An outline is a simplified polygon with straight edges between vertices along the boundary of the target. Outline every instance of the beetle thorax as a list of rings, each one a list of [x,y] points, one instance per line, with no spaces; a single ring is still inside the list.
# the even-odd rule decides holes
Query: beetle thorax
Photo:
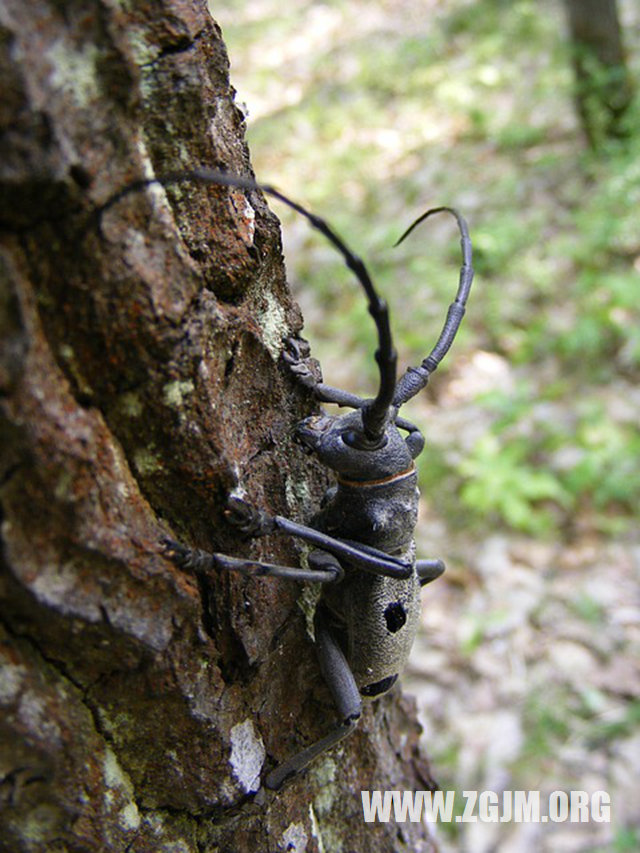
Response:
[[[366,482],[362,483],[338,481],[337,487],[331,493],[329,499],[319,514],[318,521],[324,531],[330,535],[359,542],[400,557],[411,545],[417,518],[419,493],[417,486],[417,473],[413,467],[405,473],[381,482]]]

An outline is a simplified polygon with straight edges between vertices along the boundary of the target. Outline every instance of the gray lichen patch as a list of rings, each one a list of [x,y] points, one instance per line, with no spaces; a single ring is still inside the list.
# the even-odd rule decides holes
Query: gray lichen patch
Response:
[[[160,49],[156,44],[150,41],[142,29],[134,26],[130,26],[127,32],[127,38],[129,46],[135,58],[137,65],[142,68],[151,65],[157,57]],[[124,8],[127,4],[117,1],[117,5]]]
[[[298,477],[293,477],[287,474],[285,482],[285,492],[288,508],[291,512],[295,512],[302,508],[308,508],[313,505],[311,493],[308,483]]]
[[[279,359],[282,348],[282,342],[288,334],[288,328],[285,309],[271,292],[264,290],[263,297],[266,303],[266,308],[259,313],[257,318],[261,328],[263,341],[266,347],[275,362]]]
[[[142,475],[151,475],[163,470],[163,463],[161,457],[149,448],[140,447],[136,449],[133,456],[133,461],[136,469]]]
[[[99,90],[98,77],[96,69],[100,56],[97,46],[86,43],[80,50],[73,50],[67,41],[61,39],[52,43],[48,51],[48,57],[52,68],[50,82],[51,88],[71,95],[78,106],[86,107],[99,96]]]
[[[284,832],[282,837],[283,843],[283,849],[295,853],[305,853],[309,839],[302,823],[291,823]]]
[[[298,606],[305,616],[305,625],[308,636],[315,641],[314,619],[317,606],[322,592],[320,584],[310,583],[306,583],[303,587],[297,601]],[[301,562],[305,568],[309,568],[306,558]]]
[[[136,418],[142,416],[144,409],[144,405],[142,400],[138,394],[132,391],[129,391],[122,394],[119,401],[121,410],[128,418]]]
[[[42,569],[31,585],[32,591],[40,602],[54,608],[61,613],[79,616],[90,622],[99,622],[102,618],[98,603],[94,601],[88,596],[84,594],[82,584],[79,580],[76,566],[71,562],[66,562],[56,565],[52,562],[48,562]]]
[[[105,804],[108,810],[117,809],[117,818],[120,826],[127,831],[137,830],[140,824],[140,815],[133,797],[133,787],[131,781],[120,766],[114,752],[107,747],[103,762],[103,776],[106,789],[105,794]]]
[[[260,786],[260,774],[266,755],[266,751],[262,740],[255,731],[252,721],[248,719],[243,722],[234,726],[231,730],[231,750],[230,763],[236,778],[246,793],[257,791]]]
[[[120,788],[126,793],[129,794],[133,793],[130,781],[120,766],[113,750],[106,748],[103,764],[103,773],[105,785],[109,789]]]
[[[194,392],[195,388],[194,383],[190,380],[181,381],[175,380],[166,384],[163,389],[163,394],[165,403],[173,408],[180,409],[182,408],[185,396]]]
[[[325,815],[331,812],[337,792],[335,785],[337,774],[337,766],[333,757],[326,755],[311,769],[318,786],[318,793],[314,800],[314,808],[317,815]]]
[[[308,808],[312,834],[316,841],[319,853],[327,853],[326,849],[324,845],[321,831],[314,809],[313,804],[309,804]]]
[[[43,740],[56,747],[60,747],[62,743],[62,735],[60,728],[52,717],[50,708],[44,698],[33,690],[28,689],[21,696],[18,709],[18,715],[21,722],[27,731],[38,732]]]
[[[135,802],[130,802],[120,810],[118,818],[119,822],[123,829],[129,831],[138,829],[141,821],[139,812]]]
[[[342,827],[336,826],[332,816],[335,810],[336,800],[339,796],[338,775],[338,766],[333,757],[327,755],[310,769],[318,790],[313,802],[312,823],[319,848],[334,853],[341,853],[344,849],[344,837]]]
[[[23,683],[27,674],[27,669],[25,666],[8,661],[0,666],[0,704],[6,705],[15,700],[22,688]]]

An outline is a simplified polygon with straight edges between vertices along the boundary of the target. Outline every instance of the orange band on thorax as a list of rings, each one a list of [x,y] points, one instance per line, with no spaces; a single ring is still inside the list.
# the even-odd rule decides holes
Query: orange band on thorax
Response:
[[[403,479],[415,473],[415,465],[413,462],[410,467],[403,471],[378,480],[357,481],[347,480],[340,477],[337,478],[339,484],[351,487],[360,488],[374,487],[381,485],[385,485],[401,479]]]

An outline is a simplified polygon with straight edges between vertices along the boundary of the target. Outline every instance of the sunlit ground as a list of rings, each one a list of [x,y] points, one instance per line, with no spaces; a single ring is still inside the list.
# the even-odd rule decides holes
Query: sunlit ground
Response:
[[[389,304],[402,365],[419,363],[435,342],[457,283],[460,244],[453,219],[430,219],[398,249],[390,248],[410,222],[428,207],[445,203],[461,209],[471,225],[477,277],[462,332],[429,389],[406,411],[427,433],[427,448],[420,460],[424,506],[417,536],[421,555],[444,557],[449,573],[424,594],[424,628],[403,684],[418,697],[427,750],[442,789],[607,790],[613,801],[611,824],[475,824],[439,829],[443,849],[482,851],[632,851],[640,848],[640,679],[639,534],[640,470],[640,322],[640,135],[630,139],[626,152],[612,146],[596,157],[585,150],[571,100],[572,79],[560,2],[480,0],[283,3],[255,0],[213,7],[229,48],[237,101],[246,104],[248,137],[256,174],[326,217],[366,260]],[[307,335],[329,381],[365,394],[375,391],[374,334],[361,293],[328,245],[280,208],[289,278],[304,311]],[[626,41],[637,80],[640,55],[640,9],[621,2]]]

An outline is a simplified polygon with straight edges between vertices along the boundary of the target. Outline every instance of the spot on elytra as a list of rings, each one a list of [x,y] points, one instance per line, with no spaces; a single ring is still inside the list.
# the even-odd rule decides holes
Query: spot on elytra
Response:
[[[393,602],[387,606],[384,612],[384,616],[387,628],[391,633],[395,633],[405,624],[407,619],[406,612],[403,606],[400,602]]]

